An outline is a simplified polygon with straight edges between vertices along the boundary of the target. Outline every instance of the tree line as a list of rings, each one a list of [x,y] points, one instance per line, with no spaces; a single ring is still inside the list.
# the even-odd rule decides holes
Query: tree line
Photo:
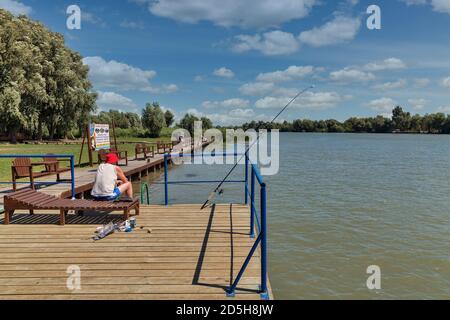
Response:
[[[258,130],[263,129],[269,130],[277,129],[283,132],[319,132],[342,133],[390,133],[394,132],[411,133],[450,134],[450,116],[443,113],[427,114],[422,116],[418,114],[412,115],[408,112],[405,112],[400,106],[396,106],[393,110],[391,119],[381,116],[361,118],[355,117],[350,118],[343,122],[332,119],[326,120],[319,120],[299,119],[292,122],[272,123],[262,121],[246,123],[241,127],[245,130],[252,129]]]

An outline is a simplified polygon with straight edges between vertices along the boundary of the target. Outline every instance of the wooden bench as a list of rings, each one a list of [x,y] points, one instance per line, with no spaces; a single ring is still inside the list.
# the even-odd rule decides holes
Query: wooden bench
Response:
[[[124,160],[125,160],[125,166],[128,166],[128,151],[118,151],[114,148],[110,148],[112,149],[105,149],[99,150],[98,155],[98,163],[99,165],[104,162],[106,161],[106,155],[111,153],[115,153],[119,159],[119,161]],[[119,165],[119,163],[115,164],[118,165]]]
[[[146,160],[149,158],[154,158],[155,155],[154,146],[148,146],[147,144],[143,143],[137,143],[135,147],[135,160],[138,160],[139,153],[144,155],[144,160]]]
[[[30,184],[32,189],[35,189],[34,184],[35,178],[38,178],[52,175],[56,175],[58,181],[60,181],[60,174],[66,172],[70,171],[70,168],[59,168],[59,160],[54,158],[48,158],[44,157],[44,162],[32,162],[30,158],[18,158],[13,161],[11,168],[12,176],[13,190],[16,191],[17,189],[17,179],[30,177]],[[46,170],[38,172],[34,172],[32,168],[36,166],[45,166]]]
[[[156,143],[156,149],[158,154],[171,153],[173,149],[173,143],[165,143],[160,141]],[[162,151],[162,152],[159,151],[163,150]]]
[[[15,210],[29,210],[30,214],[34,214],[34,210],[56,210],[60,212],[60,225],[65,225],[65,220],[69,210],[80,211],[113,212],[111,211],[123,211],[123,217],[126,221],[129,218],[131,210],[135,210],[135,215],[139,215],[139,200],[136,198],[129,202],[116,202],[96,201],[77,199],[73,200],[69,199],[64,199],[38,192],[31,189],[25,189],[4,196],[4,224],[9,225]]]

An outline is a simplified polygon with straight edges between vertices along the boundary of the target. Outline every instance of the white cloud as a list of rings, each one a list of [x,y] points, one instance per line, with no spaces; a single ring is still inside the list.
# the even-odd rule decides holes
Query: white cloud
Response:
[[[429,3],[432,6],[434,11],[445,13],[449,13],[450,15],[450,1],[446,0],[428,0],[430,1],[424,0],[400,0],[400,1],[405,3],[408,5],[425,5]]]
[[[375,78],[374,74],[370,73],[371,72],[366,72],[355,69],[349,68],[344,68],[344,69],[336,71],[330,73],[330,79],[333,81],[341,83],[362,82],[366,82],[374,80]]]
[[[97,104],[100,108],[106,111],[112,109],[126,111],[133,110],[137,108],[137,106],[134,101],[126,97],[116,93],[112,92],[106,92],[98,91],[98,95]]]
[[[351,99],[353,97],[347,96],[342,96],[335,92],[306,92],[303,96],[299,97],[292,105],[293,108],[303,109],[308,108],[312,109],[321,110],[330,108],[334,107],[340,103]],[[287,104],[292,99],[289,97],[277,97],[269,96],[259,100],[255,103],[255,107],[264,109],[271,108],[280,108]]]
[[[90,66],[89,77],[96,88],[113,88],[117,90],[124,90],[126,91],[133,90],[153,93],[155,94],[172,93],[178,91],[177,85],[173,84],[164,85],[160,87],[154,86],[149,81],[158,74],[152,70],[144,70],[119,62],[113,60],[107,61],[100,57],[96,56],[93,57],[87,57],[83,59],[83,64]]]
[[[430,79],[426,78],[416,78],[418,79],[414,79],[414,86],[420,88],[422,88],[428,86],[430,83],[431,82]]]
[[[18,1],[10,0],[0,0],[0,8],[4,9],[10,12],[14,15],[30,15],[32,11],[32,8]]]
[[[435,11],[441,12],[448,13],[450,14],[450,1],[446,0],[432,0],[432,5]]]
[[[249,101],[247,100],[242,99],[238,98],[232,98],[234,99],[230,99],[222,101],[206,101],[202,103],[202,107],[207,109],[220,108],[247,108],[249,105]]]
[[[442,106],[438,108],[437,111],[438,112],[450,114],[450,106]]]
[[[427,3],[426,0],[400,0],[400,1],[405,3],[409,6],[414,5],[423,5]]]
[[[270,92],[274,89],[274,83],[266,82],[256,82],[254,83],[249,83],[242,85],[239,89],[239,90],[243,95],[252,96],[258,96],[266,94]]]
[[[424,99],[409,99],[408,102],[412,107],[415,110],[422,110],[426,105],[427,101]]]
[[[255,113],[253,109],[243,109],[237,108],[239,109],[235,109],[231,111],[230,111],[229,115],[232,117],[243,118],[247,118],[253,116]]]
[[[354,18],[341,16],[337,16],[333,21],[328,22],[324,25],[318,28],[315,28],[311,30],[302,32],[299,36],[299,40],[303,43],[307,44],[314,47],[318,47],[343,43],[353,40],[356,36],[361,26],[361,22],[360,18]]]
[[[313,6],[320,1],[314,0],[248,0],[244,1],[240,0],[191,0],[187,1],[183,0],[135,0],[135,2],[147,4],[151,13],[157,16],[164,17],[187,23],[196,23],[202,21],[209,21],[219,26],[228,27],[236,26],[246,28],[265,28],[279,25],[285,22],[306,17]]]
[[[254,110],[248,109],[234,109],[226,113],[206,113],[202,112],[195,108],[190,108],[186,112],[196,116],[197,117],[208,117],[216,125],[237,125],[241,124],[246,121],[257,119],[266,119],[265,115],[261,115],[255,116]]]
[[[213,75],[220,77],[227,78],[233,78],[235,74],[234,73],[233,71],[224,67],[214,70]]]
[[[120,23],[120,25],[121,27],[129,29],[144,29],[144,24],[140,21],[138,22],[125,20]]]
[[[204,80],[204,77],[202,75],[198,75],[194,77],[194,81],[196,82],[200,82]]]
[[[406,68],[406,64],[400,59],[396,58],[390,58],[388,59],[383,60],[385,61],[373,62],[368,64],[363,67],[363,70],[368,71],[372,71],[393,70],[402,69]]]
[[[232,44],[232,51],[240,53],[254,50],[259,51],[265,55],[271,56],[280,55],[286,55],[291,54],[299,50],[300,44],[294,36],[293,34],[277,30],[275,31],[267,32],[262,34],[250,35],[241,35],[235,36],[236,43]]]
[[[95,56],[93,57],[87,57],[83,59],[83,63],[89,66],[90,70],[89,75],[95,86],[105,88],[119,88],[125,90],[142,90],[152,88],[149,81],[156,76],[156,72],[151,70],[144,70],[122,63],[113,60],[107,61],[100,57]]]
[[[274,83],[290,81],[301,79],[305,77],[314,73],[315,69],[311,66],[290,66],[285,70],[266,73],[262,73],[257,76],[257,81],[266,82],[270,82]]]
[[[387,98],[386,97],[374,100],[373,100],[368,103],[368,106],[373,110],[378,112],[382,112],[386,113],[391,112],[397,103],[391,98]]]
[[[374,88],[380,90],[384,90],[384,91],[397,89],[404,88],[406,87],[407,83],[408,82],[404,79],[399,79],[398,81],[392,82],[388,82],[381,84],[375,85]]]
[[[441,85],[446,88],[449,88],[450,90],[450,77],[448,77],[441,80]]]

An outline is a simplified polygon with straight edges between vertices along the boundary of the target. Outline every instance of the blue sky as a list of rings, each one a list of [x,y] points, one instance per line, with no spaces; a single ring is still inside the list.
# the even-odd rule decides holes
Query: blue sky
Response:
[[[300,118],[323,119],[334,118],[340,120],[353,116],[388,115],[394,105],[399,104],[412,113],[450,112],[450,0],[343,0],[339,1],[311,0],[117,0],[70,0],[0,0],[0,6],[17,14],[22,13],[42,22],[52,30],[64,34],[68,45],[83,55],[85,63],[90,66],[90,77],[99,96],[98,105],[100,110],[117,109],[139,113],[146,102],[158,101],[164,108],[171,109],[178,118],[187,112],[208,116],[217,124],[236,124],[253,120],[268,120],[303,87],[313,84],[317,87],[298,100],[283,118],[289,120]],[[382,9],[382,30],[369,30],[366,25],[368,5],[376,4]],[[82,30],[68,30],[66,8],[74,3],[82,9]]]

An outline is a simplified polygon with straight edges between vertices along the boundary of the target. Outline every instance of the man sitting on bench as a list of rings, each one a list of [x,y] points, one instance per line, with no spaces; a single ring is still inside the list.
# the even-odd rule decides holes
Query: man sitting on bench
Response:
[[[132,185],[125,176],[123,171],[120,167],[116,165],[119,161],[118,156],[114,153],[106,154],[106,163],[102,164],[98,167],[94,186],[91,193],[94,199],[98,201],[115,201],[123,194],[127,195],[129,199],[133,199],[133,194]]]

